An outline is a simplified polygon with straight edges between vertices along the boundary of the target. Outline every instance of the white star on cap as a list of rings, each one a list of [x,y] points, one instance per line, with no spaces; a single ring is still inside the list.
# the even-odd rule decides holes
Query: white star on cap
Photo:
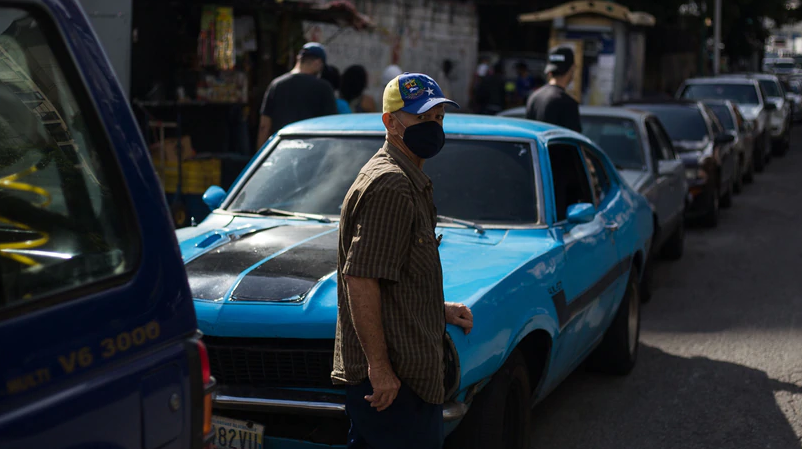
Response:
[[[430,87],[425,90],[429,96],[435,95],[434,94],[434,90]]]
[[[434,84],[434,82],[430,80],[428,82],[429,85],[433,86]]]

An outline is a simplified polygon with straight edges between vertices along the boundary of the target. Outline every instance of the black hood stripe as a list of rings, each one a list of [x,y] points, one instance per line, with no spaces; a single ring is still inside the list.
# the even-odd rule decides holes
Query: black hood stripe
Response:
[[[223,245],[196,258],[186,265],[186,269],[191,290],[194,298],[212,300],[222,299],[243,272],[256,268],[272,258],[276,253],[310,239],[323,233],[332,231],[332,226],[311,225],[309,226],[281,226],[267,229],[249,234],[242,238]]]
[[[338,232],[330,232],[307,241],[265,262],[247,274],[237,286],[232,295],[232,300],[281,301],[288,301],[299,300],[323,277],[337,270]]]

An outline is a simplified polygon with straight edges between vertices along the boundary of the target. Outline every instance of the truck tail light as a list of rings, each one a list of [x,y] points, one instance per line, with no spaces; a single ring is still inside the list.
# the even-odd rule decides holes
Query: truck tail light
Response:
[[[208,353],[206,346],[201,340],[197,340],[198,352],[200,360],[201,366],[202,379],[204,387],[203,408],[203,425],[204,447],[211,447],[210,441],[213,436],[211,423],[212,415],[212,394],[216,385],[215,379],[211,375],[210,365]]]

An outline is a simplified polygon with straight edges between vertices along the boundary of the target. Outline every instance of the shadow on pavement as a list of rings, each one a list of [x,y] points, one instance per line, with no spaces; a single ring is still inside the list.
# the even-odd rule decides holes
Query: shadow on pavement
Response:
[[[786,416],[779,407],[774,393],[782,392],[779,397],[786,398],[791,394],[802,395],[802,386],[770,379],[763,371],[736,364],[699,357],[688,358],[675,356],[641,344],[638,364],[630,377],[620,378],[599,375],[578,370],[533,411],[532,448],[545,449],[581,448],[586,449],[608,449],[714,448],[743,449],[765,448],[782,449],[800,448],[800,442]]]

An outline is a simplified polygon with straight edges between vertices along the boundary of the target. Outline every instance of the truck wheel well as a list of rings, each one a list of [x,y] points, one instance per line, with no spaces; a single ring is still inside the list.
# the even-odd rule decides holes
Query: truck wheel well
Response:
[[[518,344],[517,348],[521,351],[525,358],[529,375],[530,385],[534,392],[536,391],[545,372],[548,362],[552,343],[551,336],[544,330],[539,329],[530,333]]]

